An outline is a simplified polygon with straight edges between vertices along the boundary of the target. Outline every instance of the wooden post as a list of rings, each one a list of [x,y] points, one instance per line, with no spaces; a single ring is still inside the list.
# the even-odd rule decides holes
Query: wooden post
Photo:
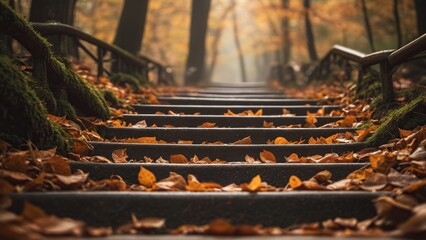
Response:
[[[103,65],[104,61],[104,49],[102,49],[102,48],[98,46],[97,49],[97,76],[100,77],[103,75],[104,69]]]
[[[392,74],[392,68],[388,62],[384,61],[385,62],[380,63],[380,71],[382,82],[382,92],[383,98],[385,102],[390,103],[394,101],[393,83]]]

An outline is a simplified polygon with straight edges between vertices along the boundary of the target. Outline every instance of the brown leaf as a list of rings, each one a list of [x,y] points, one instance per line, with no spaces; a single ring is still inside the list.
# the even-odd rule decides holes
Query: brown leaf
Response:
[[[236,141],[233,143],[231,144],[251,144],[252,142],[251,137],[249,136],[247,137],[246,137],[237,141]]]
[[[12,184],[7,181],[3,179],[0,179],[0,194],[8,193],[13,192],[15,191],[15,187]]]
[[[140,167],[140,170],[138,174],[138,182],[142,185],[146,187],[151,187],[155,184],[156,180],[156,176],[150,171],[147,169],[143,167]]]
[[[18,183],[27,182],[32,180],[29,176],[25,174],[20,172],[16,172],[7,170],[4,170],[0,169],[0,178],[6,179],[7,180],[12,183]]]
[[[75,174],[67,176],[57,174],[55,175],[57,179],[58,179],[61,186],[66,187],[71,187],[80,186],[86,182],[88,178],[89,174],[90,173],[79,172],[75,173]]]
[[[203,123],[204,124],[198,126],[198,128],[214,128],[216,125],[216,123],[210,122],[207,122]]]
[[[24,205],[21,214],[22,217],[28,220],[34,220],[39,218],[43,218],[47,217],[47,215],[41,208],[26,201],[25,200]]]
[[[178,144],[193,144],[193,141],[187,140],[180,140],[179,139]]]
[[[48,173],[52,173],[57,174],[64,175],[66,176],[71,175],[71,168],[68,163],[66,158],[63,157],[59,155],[54,155],[54,156],[50,158],[43,161],[42,163],[46,172]]]
[[[170,158],[169,157],[171,163],[184,164],[188,163],[188,159],[183,155],[181,154],[174,154],[176,155],[171,155]]]
[[[74,139],[73,142],[73,150],[72,148],[73,153],[83,155],[88,155],[91,150],[93,150],[93,146],[86,142],[86,141],[78,139]]]
[[[395,235],[415,236],[417,235],[419,237],[426,232],[426,204],[424,203],[414,208],[414,215],[398,226],[398,228]]]
[[[263,121],[263,127],[266,128],[274,128],[275,127],[273,122],[271,122]]]
[[[227,221],[223,219],[215,219],[208,224],[208,228],[206,229],[206,233],[214,235],[232,235],[236,232],[236,228],[230,223]]]
[[[187,185],[185,179],[180,175],[174,172],[170,172],[170,173],[169,177],[162,180],[154,184],[155,188],[159,190],[185,190]]]
[[[43,234],[48,235],[53,235],[57,236],[62,235],[67,235],[71,234],[76,236],[80,236],[82,234],[83,230],[84,223],[80,221],[73,220],[69,218],[59,218],[54,216],[50,216],[48,217],[38,218],[33,221],[40,229]]]
[[[86,231],[90,238],[91,237],[103,237],[108,236],[113,234],[113,229],[110,227],[88,227],[87,226]]]
[[[46,174],[44,171],[42,172],[40,172],[36,178],[32,181],[24,185],[24,190],[27,191],[31,190],[35,188],[39,188],[43,185]]]
[[[315,123],[319,122],[318,121],[316,117],[312,116],[307,116],[305,120],[305,122],[306,122],[304,126],[307,128],[314,128],[316,127]]]
[[[114,150],[112,154],[112,158],[115,163],[125,163],[129,162],[127,160],[128,156],[126,152],[128,150],[126,149],[116,149],[118,150]]]
[[[25,172],[27,171],[28,167],[27,163],[28,161],[27,156],[27,152],[25,151],[20,151],[18,152],[8,152],[6,157],[2,159],[1,164],[2,162],[2,167],[7,170],[26,173]]]
[[[409,206],[396,202],[395,200],[388,196],[381,196],[373,201],[373,202],[376,208],[377,214],[377,215],[389,223],[391,223],[397,225],[402,223],[412,216],[412,208]]]
[[[165,220],[166,219],[149,217],[141,219],[138,219],[134,213],[132,213],[132,221],[134,228],[144,230],[151,230],[163,228],[165,225]]]
[[[265,150],[263,150],[260,154],[260,160],[266,163],[275,163],[277,162],[275,156],[272,152]]]
[[[299,157],[296,153],[292,153],[289,157],[286,158],[287,162],[290,163],[298,163],[300,162],[300,158]]]
[[[138,122],[131,127],[135,128],[144,128],[148,127],[148,126],[145,120],[143,120]]]
[[[365,190],[372,191],[377,191],[383,189],[387,184],[387,176],[383,174],[379,173],[374,173],[372,174],[371,174],[366,178],[364,182],[360,187]]]

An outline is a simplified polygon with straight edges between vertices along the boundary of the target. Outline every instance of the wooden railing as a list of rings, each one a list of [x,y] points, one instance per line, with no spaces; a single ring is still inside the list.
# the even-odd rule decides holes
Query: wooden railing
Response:
[[[35,30],[46,36],[58,36],[59,38],[61,52],[66,54],[68,47],[67,45],[68,41],[65,37],[69,37],[74,40],[77,45],[77,47],[84,51],[97,65],[97,75],[101,76],[105,73],[111,75],[111,68],[109,71],[105,65],[108,61],[116,67],[115,72],[121,72],[138,75],[149,80],[152,72],[160,84],[174,84],[174,80],[171,68],[166,67],[155,61],[147,57],[141,56],[138,57],[116,46],[107,43],[79,30],[76,28],[65,24],[57,23],[31,23]],[[83,41],[94,46],[96,50],[95,54],[87,48],[82,42]],[[105,59],[108,53],[110,53],[110,59]]]
[[[361,86],[360,81],[363,77],[369,67],[378,64],[380,65],[380,71],[383,97],[385,101],[390,102],[394,100],[394,91],[393,87],[392,76],[397,66],[405,62],[418,58],[426,57],[426,34],[425,34],[414,40],[402,47],[396,50],[387,50],[375,52],[370,54],[366,54],[349,48],[338,45],[334,45],[331,49],[320,61],[309,75],[309,81],[324,79],[326,77],[330,74],[334,65],[337,65],[344,69],[346,77],[349,78],[352,69],[350,63],[356,63],[358,66],[358,87]]]

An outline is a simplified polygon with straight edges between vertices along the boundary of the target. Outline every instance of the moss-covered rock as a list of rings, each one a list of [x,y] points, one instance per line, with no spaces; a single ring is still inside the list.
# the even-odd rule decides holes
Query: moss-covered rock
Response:
[[[112,107],[115,107],[120,105],[120,101],[119,99],[112,91],[108,90],[103,90],[102,93],[105,100],[110,103]]]
[[[381,124],[373,135],[367,139],[366,143],[372,146],[377,146],[385,143],[389,140],[398,136],[398,128],[408,129],[412,129],[418,126],[426,124],[426,119],[424,116],[424,112],[421,112],[425,109],[426,99],[426,93],[422,93],[409,103],[405,104],[398,108],[388,113]]]
[[[48,121],[46,109],[33,90],[29,87],[27,78],[12,62],[8,56],[4,55],[0,55],[0,89],[0,126],[1,132],[0,137],[4,140],[9,141],[17,146],[23,143],[29,139],[37,146],[43,149],[57,146],[59,150],[66,151],[69,149],[68,135],[61,129],[49,120]]]
[[[76,73],[69,68],[54,55],[48,42],[36,32],[26,20],[7,5],[4,1],[0,1],[0,32],[10,35],[23,45],[31,54],[33,58],[43,62],[46,74],[40,74],[43,76],[36,76],[41,83],[45,82],[57,100],[68,101],[80,112],[88,116],[94,116],[106,120],[109,116],[109,109],[104,98],[95,88],[91,86]],[[67,111],[72,109],[68,108],[57,109],[59,112],[52,112],[55,114],[61,112],[71,116],[75,111]],[[65,90],[66,94],[62,94]],[[38,72],[43,72],[43,69]]]
[[[123,73],[119,72],[121,73],[116,73],[112,74],[110,78],[111,82],[115,85],[126,87],[126,85],[131,87],[134,91],[138,91],[139,89],[139,80],[135,76],[125,73]]]

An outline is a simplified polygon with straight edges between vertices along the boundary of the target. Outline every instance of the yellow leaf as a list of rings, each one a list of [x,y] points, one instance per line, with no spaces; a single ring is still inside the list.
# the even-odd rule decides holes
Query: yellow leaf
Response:
[[[296,176],[292,175],[289,180],[289,186],[293,189],[295,189],[301,186],[302,185],[302,181]]]
[[[262,181],[260,176],[258,175],[256,175],[247,186],[247,189],[250,191],[256,191],[260,186]]]

